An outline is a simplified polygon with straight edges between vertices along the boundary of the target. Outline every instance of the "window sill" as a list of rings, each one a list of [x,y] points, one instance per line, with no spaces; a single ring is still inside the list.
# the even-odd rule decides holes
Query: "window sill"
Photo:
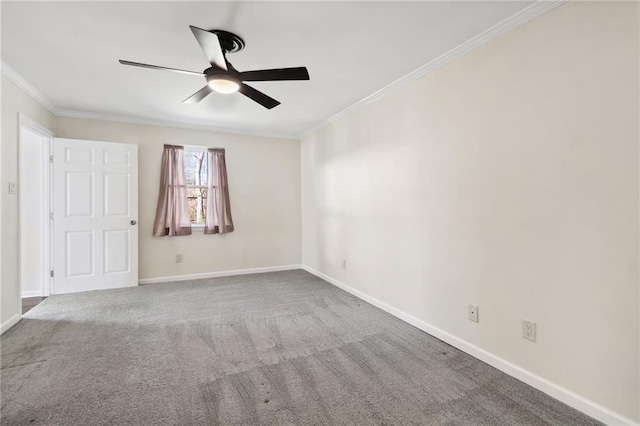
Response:
[[[205,226],[205,224],[191,224],[192,231],[199,231],[204,232]]]

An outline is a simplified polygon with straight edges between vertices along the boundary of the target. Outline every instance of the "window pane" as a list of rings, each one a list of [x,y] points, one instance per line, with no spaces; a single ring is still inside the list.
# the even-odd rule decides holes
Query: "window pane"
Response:
[[[187,192],[189,211],[191,223],[203,224],[205,223],[206,209],[206,200],[207,190],[203,188],[188,188]]]
[[[185,176],[187,185],[206,185],[207,175],[207,153],[200,151],[192,151],[184,150],[184,164]]]
[[[200,171],[201,180],[200,181],[200,185],[202,185],[206,186],[208,177],[207,172],[208,165],[207,158],[207,152],[203,153],[203,158],[202,165]]]

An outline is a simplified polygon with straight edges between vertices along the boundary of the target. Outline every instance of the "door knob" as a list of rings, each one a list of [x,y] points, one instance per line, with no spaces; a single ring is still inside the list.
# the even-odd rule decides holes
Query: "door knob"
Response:
[[[136,223],[136,220],[131,220],[130,223],[132,225],[136,225],[137,221]]]

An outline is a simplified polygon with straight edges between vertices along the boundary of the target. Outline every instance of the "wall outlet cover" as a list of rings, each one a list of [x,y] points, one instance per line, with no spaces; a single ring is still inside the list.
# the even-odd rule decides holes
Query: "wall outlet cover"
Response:
[[[475,322],[479,322],[479,317],[478,306],[476,305],[469,304],[468,307],[468,319],[471,321]]]
[[[181,254],[176,254],[175,262],[178,263],[182,263],[183,261],[183,255]]]
[[[524,320],[522,322],[522,337],[533,342],[536,342],[536,323],[530,321]]]

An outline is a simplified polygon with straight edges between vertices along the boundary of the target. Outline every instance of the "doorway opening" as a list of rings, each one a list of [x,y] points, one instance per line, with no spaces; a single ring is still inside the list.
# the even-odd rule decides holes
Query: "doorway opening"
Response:
[[[51,174],[50,159],[53,134],[50,130],[20,114],[19,119],[18,150],[18,184],[16,189],[18,197],[18,240],[19,280],[21,300],[19,305],[21,313],[25,312],[50,294],[52,257],[51,244],[52,227],[51,222]]]

